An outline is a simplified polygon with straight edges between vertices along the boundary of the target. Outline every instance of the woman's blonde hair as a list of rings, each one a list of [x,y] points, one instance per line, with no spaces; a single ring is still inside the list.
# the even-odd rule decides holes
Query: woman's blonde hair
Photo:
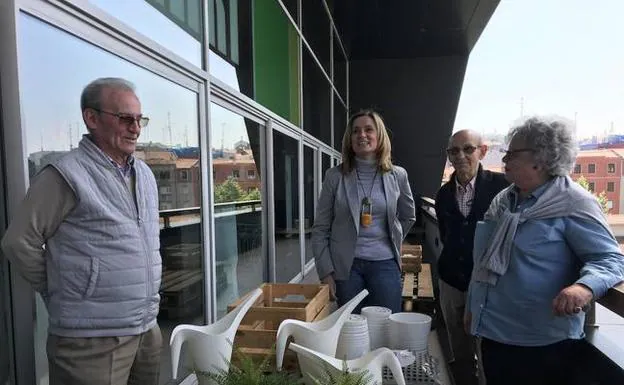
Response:
[[[376,156],[379,169],[383,172],[387,172],[392,170],[391,153],[391,142],[386,128],[382,118],[377,112],[370,110],[361,110],[353,115],[349,118],[342,142],[342,158],[343,156],[342,170],[343,174],[351,172],[355,165],[355,153],[352,147],[351,136],[353,132],[354,121],[363,116],[368,116],[373,120],[377,135],[377,143]]]

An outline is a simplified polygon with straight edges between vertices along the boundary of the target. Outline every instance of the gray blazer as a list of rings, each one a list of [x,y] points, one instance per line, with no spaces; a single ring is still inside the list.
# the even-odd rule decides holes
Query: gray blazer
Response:
[[[360,222],[360,204],[358,196],[356,171],[342,175],[341,164],[327,171],[318,203],[311,239],[313,253],[319,278],[323,278],[334,272],[334,279],[341,280],[348,279],[353,261]],[[406,170],[398,166],[393,166],[393,171],[383,173],[383,184],[386,198],[388,230],[397,262],[400,267],[400,249],[402,242],[415,220],[415,207]]]

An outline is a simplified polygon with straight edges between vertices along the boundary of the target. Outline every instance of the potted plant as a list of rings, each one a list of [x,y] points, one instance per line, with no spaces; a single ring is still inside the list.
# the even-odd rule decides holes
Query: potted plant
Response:
[[[342,370],[338,372],[325,363],[324,364],[324,371],[320,378],[310,376],[315,385],[382,385],[380,384],[372,384],[372,380],[373,376],[366,370],[350,371],[345,360],[343,364]]]
[[[195,370],[196,377],[210,380],[217,385],[290,385],[301,384],[301,379],[293,374],[285,372],[276,372],[272,370],[271,359],[275,354],[268,354],[262,361],[258,363],[251,357],[236,349],[234,353],[238,360],[237,366],[229,362],[229,370],[219,370],[215,372],[206,372]]]

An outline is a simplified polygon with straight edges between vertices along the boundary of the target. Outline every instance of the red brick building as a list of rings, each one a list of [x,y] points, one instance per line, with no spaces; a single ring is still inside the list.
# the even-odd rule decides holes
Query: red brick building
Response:
[[[189,158],[178,158],[175,163],[176,167],[176,184],[175,182],[177,193],[177,208],[198,207],[201,205],[201,194],[200,190],[201,184],[201,178],[199,159]]]
[[[597,194],[605,192],[610,208],[609,214],[624,214],[624,190],[623,186],[624,176],[624,149],[614,148],[602,149],[580,151],[578,155],[576,164],[571,176],[576,181],[582,175],[588,181],[590,189]],[[495,144],[490,144],[489,150],[486,156],[482,162],[484,168],[493,171],[504,172],[502,158],[503,154],[501,151],[502,146]],[[443,174],[442,183],[448,182],[453,169],[448,161]]]
[[[620,214],[624,213],[624,207],[622,207],[623,194],[622,185],[624,174],[624,149],[600,149],[596,150],[579,151],[576,164],[571,175],[575,181],[582,175],[589,183],[590,190],[598,194],[605,192],[611,209],[609,214]]]
[[[157,181],[159,192],[159,209],[163,210],[178,209],[200,206],[201,197],[200,190],[201,184],[199,158],[178,158],[176,154],[169,149],[157,147],[141,146],[137,150],[135,154],[138,158],[144,160],[152,170]]]
[[[213,159],[213,175],[215,184],[220,184],[226,181],[230,176],[234,178],[243,190],[243,191],[248,192],[255,188],[260,190],[261,180],[257,170],[255,161],[252,154],[243,155],[237,153],[227,158],[217,158]]]

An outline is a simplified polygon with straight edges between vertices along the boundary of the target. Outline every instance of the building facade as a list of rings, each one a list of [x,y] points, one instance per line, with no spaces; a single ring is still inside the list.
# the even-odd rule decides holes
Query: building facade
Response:
[[[43,166],[75,147],[85,132],[78,100],[84,86],[98,77],[123,77],[133,82],[150,123],[142,132],[138,154],[154,171],[159,189],[161,225],[161,251],[164,265],[159,320],[165,342],[178,323],[208,324],[223,315],[229,303],[264,282],[298,282],[314,268],[309,236],[324,173],[340,161],[341,141],[349,110],[372,107],[381,112],[393,134],[393,160],[407,169],[415,196],[434,196],[444,165],[444,147],[452,128],[468,56],[499,1],[461,0],[448,5],[411,1],[386,2],[318,0],[0,0],[0,110],[1,142],[0,237],[25,195],[31,179]],[[44,385],[49,382],[46,358],[47,314],[42,300],[4,259],[0,259],[0,384]],[[162,384],[180,382],[189,372],[186,366],[180,368],[178,382],[171,378],[168,352],[165,348],[161,374]],[[253,195],[217,202],[227,191],[229,176],[236,180],[242,192]]]
[[[3,228],[27,190],[29,179],[46,165],[75,147],[85,132],[78,100],[83,87],[95,78],[110,76],[126,78],[136,85],[144,115],[151,117],[149,126],[143,129],[136,155],[150,166],[158,184],[161,214],[161,251],[164,266],[159,319],[165,342],[177,323],[210,323],[224,314],[227,305],[261,283],[299,281],[313,266],[305,224],[311,224],[324,170],[338,163],[340,156],[333,131],[342,132],[348,109],[348,59],[330,9],[324,1],[223,0],[147,0],[125,1],[93,0],[8,0],[0,5],[0,48],[7,53],[1,61],[2,121]],[[46,342],[47,316],[43,302],[3,258],[0,273],[0,384],[47,384]],[[216,202],[216,193],[232,177],[245,195],[237,201]],[[169,357],[163,357],[161,383],[173,383]],[[180,382],[189,372],[181,366]]]
[[[624,196],[623,195],[622,185],[624,176],[624,149],[598,149],[580,151],[577,157],[575,166],[571,175],[574,180],[578,180],[581,176],[587,180],[589,189],[596,194],[604,193],[607,200],[607,205],[610,214],[620,214],[624,213],[624,208],[622,204]]]

